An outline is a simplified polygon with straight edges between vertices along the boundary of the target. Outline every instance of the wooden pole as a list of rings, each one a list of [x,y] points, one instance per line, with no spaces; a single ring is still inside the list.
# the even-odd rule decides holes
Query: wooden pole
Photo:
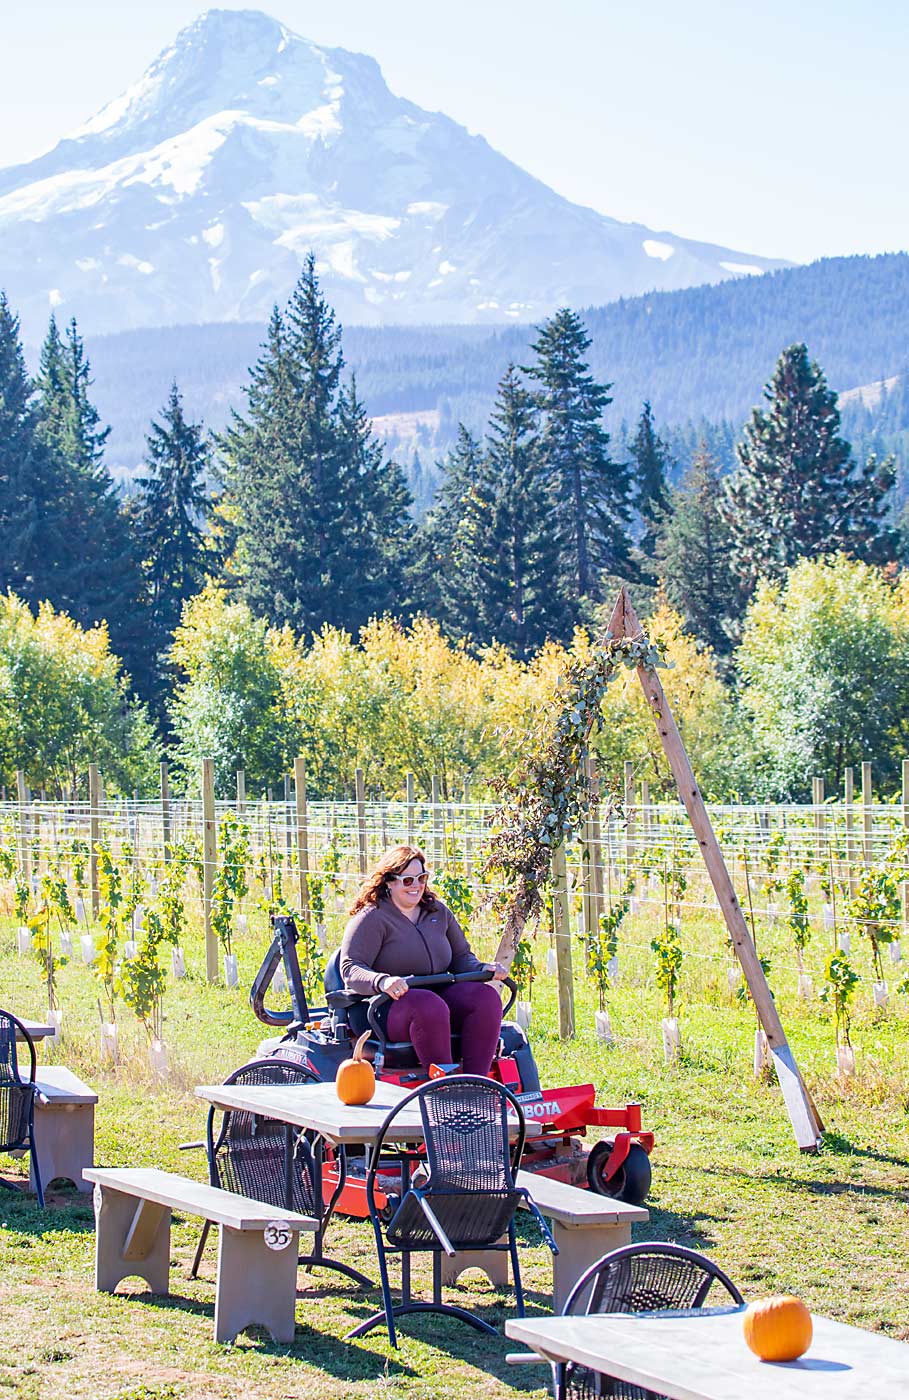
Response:
[[[203,853],[203,906],[206,952],[206,974],[209,982],[215,983],[219,977],[218,938],[212,924],[211,914],[213,891],[217,862],[217,838],[214,775],[214,759],[202,758]]]
[[[360,877],[364,878],[367,872],[368,859],[365,808],[365,782],[363,770],[358,767],[355,771],[355,791]]]
[[[464,869],[465,877],[469,882],[472,877],[473,851],[473,844],[470,829],[469,807],[470,801],[470,778],[465,775],[463,782],[463,793],[462,797],[463,805],[464,859]]]
[[[630,875],[634,863],[635,829],[636,824],[635,801],[635,783],[633,762],[626,760],[624,764],[624,798],[625,820],[625,854],[626,876]]]
[[[870,762],[862,762],[863,840],[863,856],[865,864],[870,864],[873,858],[873,823],[872,800],[872,774]]]
[[[902,786],[902,823],[904,830],[909,829],[909,759],[904,759],[901,766]],[[901,885],[902,909],[902,938],[909,938],[909,882],[903,881]]]
[[[650,842],[650,798],[649,783],[646,779],[641,781],[641,822],[643,838],[646,844]]]
[[[169,860],[171,841],[171,825],[168,763],[162,760],[160,767],[161,808],[162,816],[162,842],[163,858],[165,865]]]
[[[812,782],[813,823],[815,834],[815,856],[816,864],[820,867],[822,855],[826,847],[824,814],[822,810],[825,798],[824,781],[822,777],[813,777]]]
[[[432,864],[434,869],[438,871],[441,860],[441,836],[439,824],[441,796],[440,781],[438,775],[433,774],[431,780],[432,832]]]
[[[288,885],[290,884],[292,853],[293,845],[291,823],[291,794],[290,789],[291,781],[289,772],[284,774],[284,811],[283,815],[284,821],[286,867]]]
[[[238,815],[244,815],[246,806],[246,790],[245,769],[238,769],[236,772],[236,808]]]
[[[30,878],[30,852],[29,809],[29,795],[23,770],[17,768],[16,775],[18,804],[19,810],[20,867],[27,883]]]
[[[564,842],[553,850],[552,865],[554,933],[555,943],[558,999],[559,1031],[560,1038],[564,1040],[573,1038],[575,1032],[572,963],[566,858]]]
[[[587,773],[591,796],[589,825],[590,835],[591,884],[592,904],[591,911],[593,932],[598,929],[600,918],[605,911],[604,894],[602,829],[601,820],[599,776],[595,758],[589,754],[587,761]]]
[[[413,845],[414,837],[414,813],[415,791],[415,780],[413,772],[407,772],[406,777],[406,815],[407,845]]]
[[[854,869],[856,861],[856,851],[854,835],[854,771],[852,766],[846,766],[844,773],[844,802],[846,845],[847,883],[851,900],[855,898],[855,882]]]
[[[89,863],[92,917],[97,920],[99,909],[98,858],[96,848],[100,838],[100,811],[102,798],[101,779],[97,764],[91,763],[89,767],[89,825],[90,829],[89,844]]]
[[[640,666],[637,672],[700,849],[762,1026],[766,1035],[798,1145],[802,1150],[816,1151],[823,1131],[823,1125],[799,1071],[784,1031],[775,1005],[680,735],[657,672]],[[612,637],[642,637],[643,633],[624,586],[620,592],[607,629]]]
[[[307,816],[306,766],[304,756],[298,756],[294,762],[294,775],[296,814],[296,829],[299,877],[299,887],[301,914],[304,922],[311,923],[311,911],[308,879],[309,875],[309,864]]]

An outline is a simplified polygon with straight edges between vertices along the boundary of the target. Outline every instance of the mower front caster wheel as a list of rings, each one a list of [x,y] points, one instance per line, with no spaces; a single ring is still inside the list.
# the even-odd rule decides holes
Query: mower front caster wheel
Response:
[[[613,1149],[613,1142],[601,1141],[592,1148],[587,1160],[587,1176],[590,1189],[600,1194],[610,1196],[634,1205],[642,1204],[648,1195],[652,1179],[651,1165],[647,1152],[638,1143],[632,1143],[625,1161],[610,1178],[605,1175],[607,1163]]]

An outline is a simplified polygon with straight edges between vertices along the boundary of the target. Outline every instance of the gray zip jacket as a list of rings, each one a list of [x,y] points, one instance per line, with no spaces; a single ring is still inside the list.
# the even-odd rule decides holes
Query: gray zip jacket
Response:
[[[485,965],[474,955],[458,922],[446,905],[436,897],[428,910],[420,906],[416,924],[397,908],[388,896],[356,913],[347,924],[341,945],[340,970],[347,991],[369,997],[379,992],[382,979],[387,976],[420,976],[449,971],[459,973],[481,969]]]

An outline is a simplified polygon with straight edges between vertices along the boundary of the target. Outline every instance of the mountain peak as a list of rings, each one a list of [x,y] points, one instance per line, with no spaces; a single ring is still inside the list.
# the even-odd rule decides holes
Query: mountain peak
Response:
[[[184,28],[132,86],[44,156],[24,166],[0,172],[0,267],[29,334],[41,337],[49,310],[61,306],[93,333],[185,321],[262,320],[288,295],[311,248],[327,295],[347,322],[479,321],[497,323],[538,319],[558,305],[590,305],[645,291],[688,286],[780,264],[616,221],[566,201],[455,122],[391,94],[373,58],[316,45],[260,11],[212,9]]]

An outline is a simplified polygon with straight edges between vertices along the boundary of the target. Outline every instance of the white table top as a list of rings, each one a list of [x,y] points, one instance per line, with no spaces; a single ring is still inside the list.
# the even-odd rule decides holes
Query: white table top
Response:
[[[700,1315],[622,1315],[508,1319],[505,1333],[551,1360],[574,1361],[678,1400],[821,1400],[904,1400],[909,1396],[909,1344],[812,1314],[814,1334],[809,1351],[795,1363],[779,1364],[762,1362],[750,1352],[743,1337],[742,1307]]]
[[[387,1114],[411,1092],[388,1083],[378,1083],[373,1099],[366,1105],[345,1105],[338,1099],[334,1082],[316,1084],[243,1086],[235,1085],[197,1086],[195,1094],[222,1109],[234,1109],[263,1115],[301,1128],[314,1130],[330,1142],[372,1145]],[[390,1140],[418,1142],[424,1137],[419,1109],[416,1105],[396,1119]],[[539,1125],[527,1122],[528,1136],[539,1134]]]
[[[27,1020],[23,1018],[19,1018],[21,1022],[33,1040],[40,1040],[49,1036],[53,1036],[55,1032],[55,1027]],[[17,1036],[17,1039],[22,1039]]]
[[[47,1106],[53,1106],[63,1104],[68,1106],[89,1105],[98,1103],[98,1095],[66,1067],[41,1065],[37,1068],[35,1084],[38,1097],[41,1103]]]

